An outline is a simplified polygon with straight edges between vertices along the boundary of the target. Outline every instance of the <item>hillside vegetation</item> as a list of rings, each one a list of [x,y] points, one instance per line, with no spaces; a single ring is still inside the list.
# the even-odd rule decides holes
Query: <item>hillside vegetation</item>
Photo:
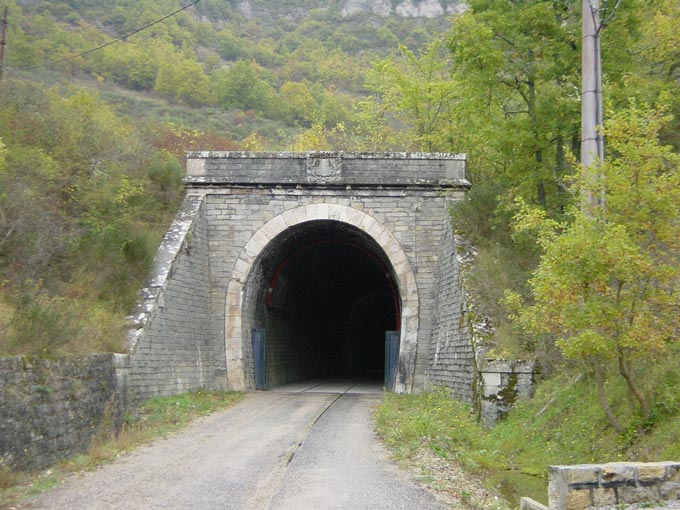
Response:
[[[1,353],[54,355],[64,352],[123,351],[125,319],[149,270],[155,249],[181,199],[184,151],[189,150],[270,149],[293,148],[316,139],[312,136],[296,138],[302,131],[367,132],[373,115],[360,113],[359,103],[369,95],[364,79],[372,61],[392,54],[398,40],[419,47],[446,25],[446,20],[356,14],[345,18],[341,13],[341,2],[250,2],[245,10],[243,3],[208,0],[190,3],[173,0],[46,2],[1,0],[0,13],[8,8],[4,77],[0,87],[0,345]],[[370,143],[369,135],[352,138],[355,149]],[[138,33],[114,43],[116,39],[141,29]]]
[[[315,122],[331,126],[348,121],[355,98],[365,94],[364,76],[372,61],[390,53],[399,41],[417,48],[432,39],[432,33],[445,27],[445,19],[403,18],[393,15],[386,18],[370,14],[342,17],[340,1],[248,2],[205,0],[197,2],[170,0],[56,2],[18,2],[2,0],[10,8],[6,65],[8,76],[43,75],[48,80],[97,79],[100,85],[112,85],[164,100],[170,104],[204,109],[205,117],[226,112],[233,114],[221,117],[219,130],[230,138],[243,139],[254,130],[271,139],[268,144],[285,143],[284,135],[297,126],[309,126]],[[195,116],[183,128],[219,127]],[[144,106],[128,112],[136,118],[147,117]],[[102,45],[106,47],[75,58],[70,57]],[[132,33],[122,41],[108,45],[112,40]],[[183,6],[190,7],[164,20]],[[56,63],[43,67],[35,67],[47,61]]]
[[[541,384],[535,396],[529,401],[519,403],[504,420],[491,429],[479,425],[474,414],[468,406],[452,400],[445,391],[436,391],[419,395],[387,395],[377,416],[378,430],[398,459],[419,459],[419,449],[424,448],[478,476],[487,487],[502,495],[511,508],[517,508],[520,497],[526,496],[548,505],[548,467],[552,465],[584,464],[623,461],[653,462],[680,459],[680,416],[678,412],[677,388],[680,383],[677,366],[680,353],[676,349],[672,356],[649,372],[645,387],[655,398],[654,419],[641,428],[639,418],[623,384],[617,380],[608,381],[607,388],[614,409],[626,425],[625,433],[619,435],[609,424],[599,406],[592,379],[573,368],[563,368],[562,373]],[[481,508],[472,501],[463,508]],[[433,473],[426,473],[436,480],[438,476]]]
[[[473,410],[449,400],[445,392],[387,398],[379,416],[383,436],[403,455],[412,456],[422,444],[480,474],[516,504],[518,495],[528,495],[545,502],[547,465],[632,460],[668,460],[680,457],[680,263],[680,168],[678,126],[680,41],[673,21],[680,13],[677,1],[629,2],[601,13],[607,23],[601,32],[604,79],[606,159],[596,172],[579,166],[580,118],[580,2],[495,2],[471,0],[471,10],[455,19],[450,30],[423,53],[385,61],[378,69],[382,73],[381,97],[395,115],[405,120],[424,148],[440,150],[459,149],[468,153],[473,187],[465,202],[453,210],[456,223],[478,251],[468,276],[476,316],[487,317],[495,328],[479,339],[482,351],[490,356],[529,357],[539,360],[543,380],[535,397],[511,412],[506,421],[489,431],[477,426]],[[599,197],[594,203],[583,199],[584,195]]]
[[[471,411],[432,395],[387,399],[387,406],[404,407],[405,429],[394,428],[395,442],[425,442],[475,469],[488,470],[496,463],[509,479],[517,475],[540,476],[547,463],[601,461],[624,457],[643,459],[678,455],[680,294],[680,192],[678,111],[680,107],[680,4],[674,0],[604,2],[602,44],[607,160],[596,172],[580,167],[580,2],[573,0],[468,1],[469,9],[450,18],[408,18],[367,10],[343,17],[344,2],[203,0],[159,23],[153,23],[186,5],[174,0],[0,1],[9,11],[5,74],[0,93],[0,352],[52,355],[64,352],[122,349],[124,319],[145,276],[159,240],[181,198],[182,155],[186,149],[415,150],[467,153],[473,190],[452,212],[456,226],[478,251],[467,278],[474,303],[473,316],[486,318],[493,327],[477,343],[490,356],[537,358],[545,380],[536,399],[513,412],[506,423],[487,433],[472,427]],[[600,197],[595,208],[583,203],[583,195]],[[145,29],[112,45],[105,44],[147,25]]]

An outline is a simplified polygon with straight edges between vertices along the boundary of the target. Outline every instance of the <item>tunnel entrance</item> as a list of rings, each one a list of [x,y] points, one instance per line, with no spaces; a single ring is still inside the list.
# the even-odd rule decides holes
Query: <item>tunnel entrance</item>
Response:
[[[400,327],[400,301],[394,276],[386,255],[373,239],[352,225],[330,220],[317,220],[299,224],[282,232],[270,242],[257,259],[249,276],[244,299],[244,330],[250,332],[257,347],[244,345],[246,370],[259,387],[271,388],[288,383],[317,378],[370,376],[383,381],[385,362],[385,335],[387,331],[398,331]],[[261,371],[256,370],[256,357]],[[264,343],[261,352],[258,342]]]

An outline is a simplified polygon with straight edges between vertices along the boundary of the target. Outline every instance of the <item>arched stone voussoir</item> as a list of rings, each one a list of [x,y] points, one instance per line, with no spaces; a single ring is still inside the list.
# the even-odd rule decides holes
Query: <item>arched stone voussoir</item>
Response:
[[[247,340],[244,336],[242,316],[244,309],[244,291],[248,276],[262,253],[273,239],[290,228],[310,221],[329,220],[351,225],[366,234],[381,248],[389,262],[398,287],[402,310],[407,312],[401,326],[400,358],[397,391],[410,392],[413,385],[418,332],[419,299],[415,276],[407,256],[397,239],[389,229],[375,218],[366,212],[349,206],[331,203],[316,203],[288,209],[267,222],[253,233],[234,265],[233,270],[239,277],[230,279],[227,290],[228,301],[227,306],[229,310],[225,315],[225,349],[228,354],[227,361],[228,382],[231,390],[240,391],[247,389],[248,385],[245,379],[243,343]],[[239,296],[239,304],[234,303],[235,296]]]

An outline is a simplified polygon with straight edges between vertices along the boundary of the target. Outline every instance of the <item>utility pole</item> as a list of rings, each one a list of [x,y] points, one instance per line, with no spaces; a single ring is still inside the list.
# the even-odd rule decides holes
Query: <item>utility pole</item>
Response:
[[[0,80],[1,82],[3,77],[4,71],[4,56],[6,41],[7,18],[8,16],[8,8],[9,7],[5,6],[3,16],[1,23],[0,32]]]
[[[598,127],[603,125],[602,81],[601,64],[600,30],[602,26],[600,18],[600,0],[582,0],[582,84],[581,135],[581,163],[586,174],[586,188],[594,185],[600,174],[599,167],[604,160],[604,139]],[[583,205],[597,205],[600,201],[589,188],[582,192]]]

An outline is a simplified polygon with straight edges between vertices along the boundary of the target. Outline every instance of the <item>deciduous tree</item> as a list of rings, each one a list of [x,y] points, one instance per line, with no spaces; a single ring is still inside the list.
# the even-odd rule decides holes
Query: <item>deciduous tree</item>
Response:
[[[606,197],[605,203],[571,209],[572,223],[559,225],[546,218],[543,212],[526,209],[517,217],[519,230],[539,227],[544,252],[537,270],[530,281],[534,302],[528,306],[515,294],[508,294],[508,301],[514,306],[516,319],[527,330],[536,334],[547,333],[553,336],[566,357],[585,360],[592,367],[602,407],[616,431],[623,432],[623,427],[609,405],[604,390],[603,376],[607,365],[612,362],[638,404],[643,420],[650,419],[651,406],[636,376],[636,364],[662,355],[670,343],[676,342],[680,324],[680,221],[680,156],[658,141],[659,131],[669,119],[660,113],[634,106],[612,116],[605,131],[612,157],[601,166],[602,178],[595,182],[580,175],[575,184],[575,190],[579,195],[584,188],[593,195]]]

